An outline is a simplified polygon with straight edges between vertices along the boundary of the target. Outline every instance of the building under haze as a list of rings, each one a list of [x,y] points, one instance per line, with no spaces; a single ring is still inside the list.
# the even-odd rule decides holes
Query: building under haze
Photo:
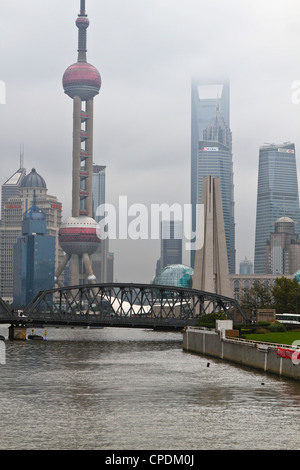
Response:
[[[17,241],[18,237],[22,235],[22,224],[24,212],[33,206],[34,200],[40,209],[45,213],[47,228],[47,235],[54,237],[56,241],[55,246],[55,267],[61,262],[63,254],[58,242],[58,233],[62,218],[62,204],[58,201],[57,197],[49,195],[46,183],[43,177],[34,169],[26,176],[22,168],[22,175],[21,182],[17,184],[11,193],[11,197],[6,198],[2,207],[0,234],[0,297],[9,302],[13,301],[13,248]],[[2,186],[2,196],[8,187],[7,183],[12,181],[12,177]],[[13,176],[15,178],[16,172]]]
[[[40,290],[45,290],[52,289],[54,284],[55,258],[55,244],[56,238],[47,234],[47,225],[46,214],[36,204],[35,199],[33,206],[24,213],[22,225],[22,235],[18,237],[17,242],[13,248],[13,302],[15,308],[25,308]]]
[[[196,204],[200,204],[201,199],[203,179],[208,176],[220,178],[227,251],[229,272],[235,274],[235,237],[234,204],[233,168],[232,153],[232,138],[230,129],[229,114],[229,83],[225,81],[208,81],[192,79],[192,105],[191,110],[192,114],[191,131],[191,201],[193,209],[192,218],[192,228],[194,233],[196,229]],[[195,252],[191,251],[191,265],[194,266]]]
[[[300,241],[297,234],[295,232],[295,224],[293,220],[288,217],[281,217],[274,223],[275,229],[271,234],[266,244],[266,273],[280,275],[293,274],[300,269]]]
[[[182,240],[183,232],[182,221],[172,220],[166,221],[161,221],[160,239],[161,249],[160,258],[157,262],[156,271],[157,276],[162,270],[164,268],[169,265],[181,265],[182,261]]]
[[[7,180],[2,186],[1,197],[1,214],[3,214],[3,209],[9,199],[19,195],[19,189],[21,185],[22,181],[26,174],[26,172],[25,168],[21,165],[19,169],[10,177]]]
[[[114,254],[109,251],[109,238],[103,238],[95,253],[91,255],[93,271],[98,281],[104,283],[109,282],[113,282]],[[98,224],[102,218],[97,214],[97,210],[100,205],[105,204],[105,195],[106,175],[105,171],[106,167],[102,165],[93,164],[93,212],[92,217]]]
[[[239,274],[253,274],[253,265],[252,261],[248,260],[246,256],[245,259],[240,262],[239,267]]]
[[[300,216],[295,147],[293,143],[278,144],[266,144],[260,147],[259,152],[258,184],[257,193],[256,225],[255,240],[254,273],[259,274],[266,273],[268,269],[266,265],[266,244],[274,230],[274,223],[281,217],[288,217],[294,221],[295,225],[295,233],[299,235],[300,227]]]

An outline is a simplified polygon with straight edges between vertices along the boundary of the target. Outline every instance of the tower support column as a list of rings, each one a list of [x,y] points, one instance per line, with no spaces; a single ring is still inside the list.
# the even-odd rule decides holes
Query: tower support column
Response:
[[[77,95],[73,99],[73,176],[72,180],[73,184],[72,191],[72,216],[77,218],[80,214],[80,169],[81,137],[81,109],[82,103],[81,99]]]
[[[88,212],[88,216],[92,218],[92,203],[93,181],[93,107],[94,109],[93,99],[86,101],[86,110],[89,117],[86,124],[86,129],[88,134],[88,138],[86,142],[86,150],[89,156],[86,163],[86,167],[88,175],[86,182],[86,187],[88,194],[86,202],[86,208]]]

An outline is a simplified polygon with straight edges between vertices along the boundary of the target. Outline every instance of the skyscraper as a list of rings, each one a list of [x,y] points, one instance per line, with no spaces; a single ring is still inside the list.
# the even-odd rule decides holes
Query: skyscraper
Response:
[[[254,274],[262,274],[266,273],[266,243],[274,229],[275,222],[281,217],[290,217],[295,223],[295,233],[299,234],[300,230],[300,216],[298,186],[295,152],[295,146],[292,142],[282,144],[267,144],[260,147],[259,152],[258,184],[257,191],[256,225],[255,240],[254,269]]]
[[[47,234],[47,227],[46,214],[36,204],[35,199],[33,206],[24,213],[22,225],[22,235],[18,238],[13,250],[13,276],[14,284],[13,299],[15,307],[24,308],[34,297],[39,291],[53,288],[55,264],[55,237]]]
[[[295,232],[295,225],[293,220],[288,217],[280,217],[275,223],[275,232],[270,234],[270,237],[266,244],[266,274],[283,275],[292,275],[300,269],[300,241],[298,236]]]
[[[109,252],[109,238],[102,239],[96,252],[91,257],[93,270],[98,282],[104,283],[109,282],[113,282],[113,274],[114,254]],[[97,213],[98,207],[105,203],[105,185],[106,181],[105,166],[94,164],[93,167],[93,217],[98,224],[101,218]]]
[[[26,174],[26,170],[21,166],[20,167],[2,186],[1,208],[1,214],[3,214],[3,210],[9,198],[20,195],[19,194],[19,189],[23,179],[24,178]]]
[[[71,272],[71,284],[78,284],[86,281],[95,282],[96,278],[93,272],[90,256],[97,250],[100,241],[97,235],[97,223],[92,217],[93,209],[92,204],[93,182],[93,102],[94,98],[99,92],[101,85],[101,78],[97,69],[87,62],[87,30],[89,23],[85,8],[85,0],[80,1],[80,12],[76,21],[76,25],[78,29],[78,55],[77,62],[68,67],[63,76],[63,87],[65,92],[73,101],[73,161],[72,184],[72,215],[61,227],[59,236],[60,244],[66,255],[55,275],[57,281],[68,262],[72,257]]]
[[[19,170],[4,184],[5,188],[2,187],[2,195],[6,194],[5,200],[2,208],[0,234],[0,297],[9,302],[13,301],[13,247],[16,242],[18,237],[22,235],[22,222],[24,212],[32,206],[34,198],[40,209],[42,209],[46,216],[47,228],[47,235],[51,235],[56,239],[55,248],[55,266],[57,267],[61,262],[63,255],[58,242],[58,233],[62,218],[62,205],[55,196],[49,195],[46,183],[43,177],[33,168],[31,172],[25,176],[25,168],[21,172],[22,176],[20,181]],[[14,181],[19,181],[15,187],[12,183]]]
[[[191,136],[191,201],[193,209],[192,216],[192,230],[196,231],[196,204],[200,204],[202,190],[203,178],[209,176],[220,177],[227,250],[228,262],[230,274],[235,272],[235,233],[234,210],[234,195],[232,149],[232,141],[229,118],[229,83],[223,80],[205,81],[197,79],[192,79],[192,113]],[[191,265],[194,266],[195,252],[191,251]]]
[[[239,274],[253,274],[253,263],[245,257],[245,259],[240,262],[239,267]]]
[[[161,253],[160,258],[157,262],[156,274],[159,274],[163,268],[164,268],[168,265],[181,265],[182,261],[182,240],[183,232],[182,221],[174,220],[170,220],[166,221],[161,221]]]

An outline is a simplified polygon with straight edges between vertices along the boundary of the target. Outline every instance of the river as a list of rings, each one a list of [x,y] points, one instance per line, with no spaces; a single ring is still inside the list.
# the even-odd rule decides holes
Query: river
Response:
[[[0,449],[65,450],[100,450],[119,449],[134,450],[175,449],[196,450],[266,450],[277,449],[300,450],[299,425],[300,397],[300,383],[240,367],[215,359],[186,353],[182,349],[182,334],[177,332],[156,332],[149,330],[113,328],[95,329],[47,328],[45,341],[2,341],[2,362],[0,366]],[[0,333],[7,338],[8,333],[7,326],[0,326]],[[35,333],[44,335],[45,330],[36,330]]]

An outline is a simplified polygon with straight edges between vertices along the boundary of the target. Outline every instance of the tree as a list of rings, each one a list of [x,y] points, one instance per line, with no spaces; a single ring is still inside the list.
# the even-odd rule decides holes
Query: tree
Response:
[[[289,279],[285,277],[281,277],[276,279],[275,283],[272,289],[273,299],[274,297],[274,308],[276,309],[276,313],[296,313],[296,305],[298,305],[298,291],[299,285],[296,279]]]
[[[272,292],[269,286],[266,286],[264,282],[255,281],[253,286],[249,289],[244,289],[242,296],[240,300],[240,303],[243,308],[247,308],[252,310],[266,308],[273,308],[273,303]]]

